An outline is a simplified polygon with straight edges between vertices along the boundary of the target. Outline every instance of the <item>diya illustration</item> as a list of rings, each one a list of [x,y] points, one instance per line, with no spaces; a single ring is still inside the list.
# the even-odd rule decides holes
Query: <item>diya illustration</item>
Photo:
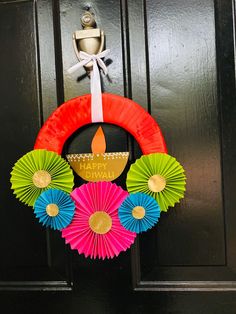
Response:
[[[93,138],[91,145],[91,149],[92,153],[74,154],[67,154],[66,157],[69,163],[75,172],[82,178],[87,181],[97,182],[98,181],[112,181],[119,177],[123,171],[127,163],[129,155],[129,152],[106,152],[106,143],[105,136],[103,130],[100,125]]]

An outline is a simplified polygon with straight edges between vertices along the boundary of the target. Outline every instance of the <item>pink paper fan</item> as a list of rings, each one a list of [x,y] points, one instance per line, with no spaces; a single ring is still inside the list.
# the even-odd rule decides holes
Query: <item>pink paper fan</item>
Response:
[[[120,187],[110,182],[92,182],[75,189],[71,194],[72,199],[75,201],[76,207],[75,213],[71,224],[62,230],[62,237],[65,238],[66,243],[69,243],[72,249],[77,249],[80,254],[84,253],[86,257],[90,256],[92,258],[112,258],[120,253],[130,247],[136,237],[136,233],[126,230],[121,224],[118,217],[118,209],[121,204],[128,195],[128,192],[125,191]]]

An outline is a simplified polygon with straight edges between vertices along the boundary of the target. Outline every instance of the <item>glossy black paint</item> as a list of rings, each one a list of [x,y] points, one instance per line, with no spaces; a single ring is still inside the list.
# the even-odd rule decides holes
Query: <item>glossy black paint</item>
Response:
[[[45,50],[45,44],[38,46],[42,34],[38,33],[38,29],[44,23],[40,18],[40,7],[36,11],[36,4],[31,1],[17,2],[0,2],[0,6],[1,70],[0,78],[1,84],[1,111],[0,120],[1,128],[1,193],[1,217],[2,227],[0,232],[1,236],[1,251],[5,257],[0,260],[0,289],[30,289],[34,285],[38,290],[49,285],[53,289],[59,286],[66,290],[70,282],[70,275],[66,276],[67,270],[66,257],[64,251],[64,246],[58,234],[47,232],[38,224],[30,207],[25,206],[16,200],[11,191],[9,182],[11,169],[17,159],[32,149],[43,118],[47,113],[44,109],[45,101],[52,100],[54,94],[52,81],[47,87],[51,90],[49,98],[45,92],[46,84],[45,76],[47,75],[47,81],[52,80],[49,60],[45,57],[42,62],[39,57],[41,52],[50,56]],[[43,7],[44,20],[51,21],[46,14],[45,7]],[[40,70],[47,69],[40,80]],[[42,39],[45,41],[45,31]]]
[[[1,303],[6,313],[122,313],[228,313],[236,313],[235,292],[228,292],[236,289],[236,257],[235,170],[235,83],[233,17],[234,13],[231,2],[222,0],[174,1],[169,2],[160,0],[114,1],[93,0],[88,3],[71,0],[37,0],[0,2],[0,51],[1,69],[0,73],[1,107],[0,124],[1,132],[1,187],[1,207],[0,218],[4,223],[1,228],[1,237],[0,286],[1,290],[57,290],[57,293],[6,294],[2,293]],[[10,168],[21,155],[32,149],[35,137],[42,123],[56,107],[66,100],[89,92],[89,81],[83,70],[72,75],[67,74],[66,70],[77,61],[73,50],[71,38],[73,31],[80,28],[79,18],[88,5],[95,12],[98,26],[105,30],[107,47],[112,50],[108,60],[109,78],[103,78],[104,91],[122,95],[132,98],[149,111],[159,123],[165,136],[170,154],[174,155],[185,166],[188,179],[186,198],[172,210],[163,214],[157,227],[140,236],[132,250],[121,254],[117,259],[110,261],[91,261],[64,247],[63,241],[58,233],[44,231],[34,218],[31,209],[19,204],[10,191],[9,176]],[[104,125],[109,151],[131,151],[130,164],[142,154],[133,138],[117,127]],[[80,130],[67,141],[63,153],[90,151],[90,142],[97,126],[93,125]],[[125,188],[125,173],[115,182]],[[75,291],[64,293],[58,290],[70,290],[73,281]],[[77,185],[83,182],[76,177]]]

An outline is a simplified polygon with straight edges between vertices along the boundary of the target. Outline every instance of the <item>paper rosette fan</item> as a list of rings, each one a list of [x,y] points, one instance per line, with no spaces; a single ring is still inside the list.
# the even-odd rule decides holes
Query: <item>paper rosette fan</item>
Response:
[[[167,154],[159,153],[155,153],[148,155],[144,155],[133,164],[132,164],[128,173],[126,182],[128,191],[131,193],[141,192],[149,195],[156,199],[162,211],[167,211],[169,206],[174,206],[180,199],[184,197],[185,187],[186,183],[186,179],[183,168],[177,160],[173,157]]]
[[[129,248],[134,241],[136,234],[125,229],[120,223],[118,216],[118,208],[126,197],[128,196],[128,193],[116,185],[109,182],[97,182],[95,183],[87,183],[76,189],[71,193],[71,197],[75,201],[76,207],[75,213],[72,221],[69,226],[62,230],[62,235],[65,239],[66,243],[69,243],[72,249],[77,249],[79,253],[92,258],[112,258],[128,248]]]
[[[19,159],[15,164],[11,173],[11,178],[10,180],[12,184],[11,188],[14,190],[14,194],[24,203],[30,206],[33,206],[35,201],[43,191],[51,188],[55,189],[59,189],[64,191],[70,193],[73,187],[74,183],[73,184],[74,177],[69,165],[62,157],[55,153],[50,151],[40,149],[31,151]]]
[[[133,232],[139,233],[145,231],[150,228],[154,226],[157,222],[160,216],[160,208],[156,201],[152,197],[142,193],[136,193],[134,194],[130,194],[124,201],[121,205],[118,211],[119,218],[122,225],[127,229]]]
[[[70,224],[74,214],[75,205],[69,194],[66,193],[60,190],[54,189],[50,189],[43,192],[38,198],[35,202],[34,207],[34,212],[36,216],[42,224],[55,230],[60,230]]]

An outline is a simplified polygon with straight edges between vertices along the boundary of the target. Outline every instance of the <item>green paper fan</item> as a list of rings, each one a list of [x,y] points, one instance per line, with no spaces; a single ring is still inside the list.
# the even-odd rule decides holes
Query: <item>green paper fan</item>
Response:
[[[15,164],[11,173],[11,177],[10,181],[12,184],[11,188],[14,190],[14,193],[19,200],[28,205],[33,206],[36,200],[42,192],[48,189],[58,189],[68,193],[71,193],[74,183],[74,177],[69,165],[61,156],[53,152],[41,149],[33,150],[21,157]]]
[[[175,158],[167,154],[161,153],[156,153],[148,155],[144,155],[133,164],[132,164],[128,173],[126,183],[128,192],[133,193],[141,192],[149,195],[153,197],[158,203],[162,211],[167,211],[169,206],[174,206],[180,199],[184,197],[185,188],[186,182],[186,178],[183,167],[180,164]]]

